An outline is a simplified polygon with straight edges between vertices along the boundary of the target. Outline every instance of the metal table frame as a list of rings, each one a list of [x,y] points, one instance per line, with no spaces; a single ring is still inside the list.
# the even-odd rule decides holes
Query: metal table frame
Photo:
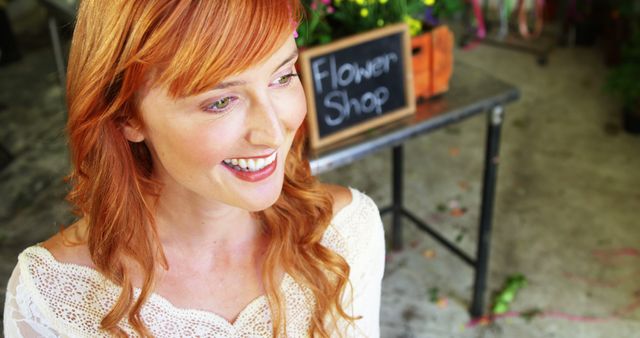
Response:
[[[495,195],[501,129],[504,115],[504,105],[519,98],[519,89],[457,62],[455,66],[457,77],[454,73],[451,91],[442,97],[418,106],[418,110],[426,108],[427,113],[383,130],[342,142],[331,149],[321,150],[311,155],[310,165],[315,175],[350,163],[383,149],[392,148],[392,205],[380,209],[381,214],[392,213],[391,241],[393,249],[398,250],[403,246],[402,233],[403,227],[402,220],[406,218],[474,269],[473,295],[469,311],[472,317],[481,317],[484,312],[484,299],[488,273],[493,210]],[[471,257],[405,207],[403,202],[404,160],[404,142],[412,138],[461,121],[466,118],[481,113],[487,114],[487,131],[485,153],[477,247],[475,259]],[[449,97],[474,91],[474,85],[479,83],[493,83],[493,90],[484,92],[479,88],[479,94],[471,95],[457,104],[452,103]],[[476,73],[475,80],[465,84],[465,74]]]
[[[59,19],[64,25],[72,25],[75,20],[76,9],[62,0],[39,0],[40,4],[44,6],[47,10],[48,16],[48,27],[50,35],[56,67],[58,75],[58,79],[61,85],[63,92],[66,88],[66,58],[63,52],[59,29],[60,29]]]

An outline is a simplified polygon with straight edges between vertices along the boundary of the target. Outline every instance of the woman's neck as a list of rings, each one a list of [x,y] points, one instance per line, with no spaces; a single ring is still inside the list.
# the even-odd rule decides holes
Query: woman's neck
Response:
[[[215,201],[210,201],[197,197],[174,194],[162,194],[155,204],[155,221],[159,239],[166,254],[173,254],[185,257],[195,257],[194,254],[204,259],[219,260],[220,256],[234,256],[234,253],[244,253],[253,252],[263,239],[259,221],[246,210]]]

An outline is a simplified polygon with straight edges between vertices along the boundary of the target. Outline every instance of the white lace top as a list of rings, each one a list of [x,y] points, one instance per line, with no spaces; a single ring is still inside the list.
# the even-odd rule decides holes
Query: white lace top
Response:
[[[8,284],[4,312],[4,333],[7,338],[20,337],[103,337],[108,335],[99,329],[99,323],[115,302],[120,292],[120,287],[110,282],[95,270],[80,265],[59,263],[46,248],[37,245],[28,248],[21,253]],[[370,198],[357,190],[351,189],[353,200],[335,215],[322,240],[322,244],[343,256],[351,266],[350,279],[354,294],[346,293],[344,305],[349,314],[363,317],[352,326],[340,325],[343,335],[350,337],[379,337],[379,319],[381,284],[384,267],[385,246],[382,225],[377,207]],[[233,324],[214,313],[202,310],[177,308],[164,298],[154,292],[143,307],[141,314],[146,325],[156,337],[271,337],[272,327],[270,312],[266,296],[258,297],[243,309]],[[280,287],[286,302],[286,337],[306,337],[309,326],[312,305],[304,295],[310,295],[310,291],[300,285],[289,275],[285,275]],[[136,333],[124,318],[120,325],[131,337]],[[141,290],[135,289],[136,298]]]

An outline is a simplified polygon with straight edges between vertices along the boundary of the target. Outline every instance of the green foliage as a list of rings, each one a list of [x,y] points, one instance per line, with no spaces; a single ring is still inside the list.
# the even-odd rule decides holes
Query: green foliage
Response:
[[[327,13],[325,4],[318,10],[312,10],[310,7],[309,1],[304,1],[305,9],[305,16],[297,29],[298,33],[298,37],[296,40],[298,46],[310,46],[324,44],[332,41],[332,30],[326,19]]]
[[[607,87],[610,91],[618,95],[623,100],[624,104],[630,106],[640,104],[640,59],[635,58],[635,62],[630,60],[626,61],[612,70],[609,76]],[[638,54],[640,51],[640,45],[636,46],[631,46],[627,48],[629,54]]]
[[[441,18],[453,18],[456,13],[460,13],[464,11],[465,5],[464,0],[446,0],[442,1],[436,1],[435,6],[434,13],[436,17]]]
[[[464,0],[322,0],[302,0],[306,10],[306,14],[298,29],[299,37],[297,41],[298,46],[313,46],[327,43],[340,38],[392,24],[402,22],[408,23],[411,36],[417,35],[423,31],[423,18],[428,7],[431,7],[436,16],[448,17],[463,9]]]
[[[508,277],[505,282],[503,289],[496,295],[492,309],[492,314],[496,315],[505,313],[509,311],[510,306],[519,290],[526,286],[527,282],[526,278],[521,274],[517,274]]]
[[[606,89],[621,98],[624,104],[630,107],[640,107],[640,7],[631,0],[617,0],[615,4],[617,10],[621,17],[629,23],[631,31],[631,38],[625,45],[622,52],[622,62],[610,72],[606,86]]]
[[[637,7],[636,0],[610,0],[612,8],[619,13],[622,17],[627,18],[637,18]]]

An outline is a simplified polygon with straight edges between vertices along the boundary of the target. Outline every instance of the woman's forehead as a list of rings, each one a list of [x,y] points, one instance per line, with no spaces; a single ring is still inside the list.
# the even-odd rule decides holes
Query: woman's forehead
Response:
[[[285,40],[278,49],[264,59],[244,70],[231,75],[218,84],[213,87],[216,89],[220,89],[227,86],[231,83],[246,78],[249,80],[258,73],[270,73],[278,71],[279,69],[297,58],[298,54],[297,47],[293,38]]]
[[[226,61],[216,62],[214,56],[208,56],[208,60],[192,62],[186,65],[182,64],[178,65],[174,62],[170,62],[168,68],[158,77],[159,85],[168,86],[170,92],[177,97],[194,95],[208,90],[234,78],[242,77],[249,80],[260,73],[275,72],[279,66],[292,55],[297,53],[297,47],[291,34],[287,39],[282,39],[272,46],[265,45],[259,53],[264,56],[260,58],[256,57],[248,59],[239,52],[233,57],[225,57]]]
[[[297,58],[298,51],[292,34],[290,37],[283,39],[279,46],[263,59],[243,69],[239,69],[233,72],[225,68],[225,72],[231,74],[222,78],[214,71],[210,74],[205,75],[203,81],[209,78],[208,84],[202,90],[194,92],[188,92],[183,95],[171,95],[171,82],[162,80],[163,76],[165,72],[174,72],[169,63],[164,63],[155,67],[151,67],[147,74],[147,80],[142,88],[138,92],[140,96],[143,96],[153,88],[157,89],[161,89],[174,98],[185,97],[198,95],[213,90],[219,90],[234,86],[243,85],[255,79],[261,75],[267,76],[274,72],[278,71],[281,67],[289,63]]]
[[[169,84],[158,82],[161,71],[159,67],[155,67],[149,73],[149,81],[138,92],[138,98],[141,100],[153,92],[152,96],[157,98],[159,95],[168,99],[179,100],[192,98],[196,98],[211,91],[223,90],[228,88],[247,85],[265,76],[269,76],[278,71],[284,66],[294,61],[298,56],[298,49],[292,36],[291,38],[284,39],[282,43],[272,54],[267,56],[264,60],[260,61],[246,69],[235,73],[223,79],[200,92],[179,96],[171,95]]]

